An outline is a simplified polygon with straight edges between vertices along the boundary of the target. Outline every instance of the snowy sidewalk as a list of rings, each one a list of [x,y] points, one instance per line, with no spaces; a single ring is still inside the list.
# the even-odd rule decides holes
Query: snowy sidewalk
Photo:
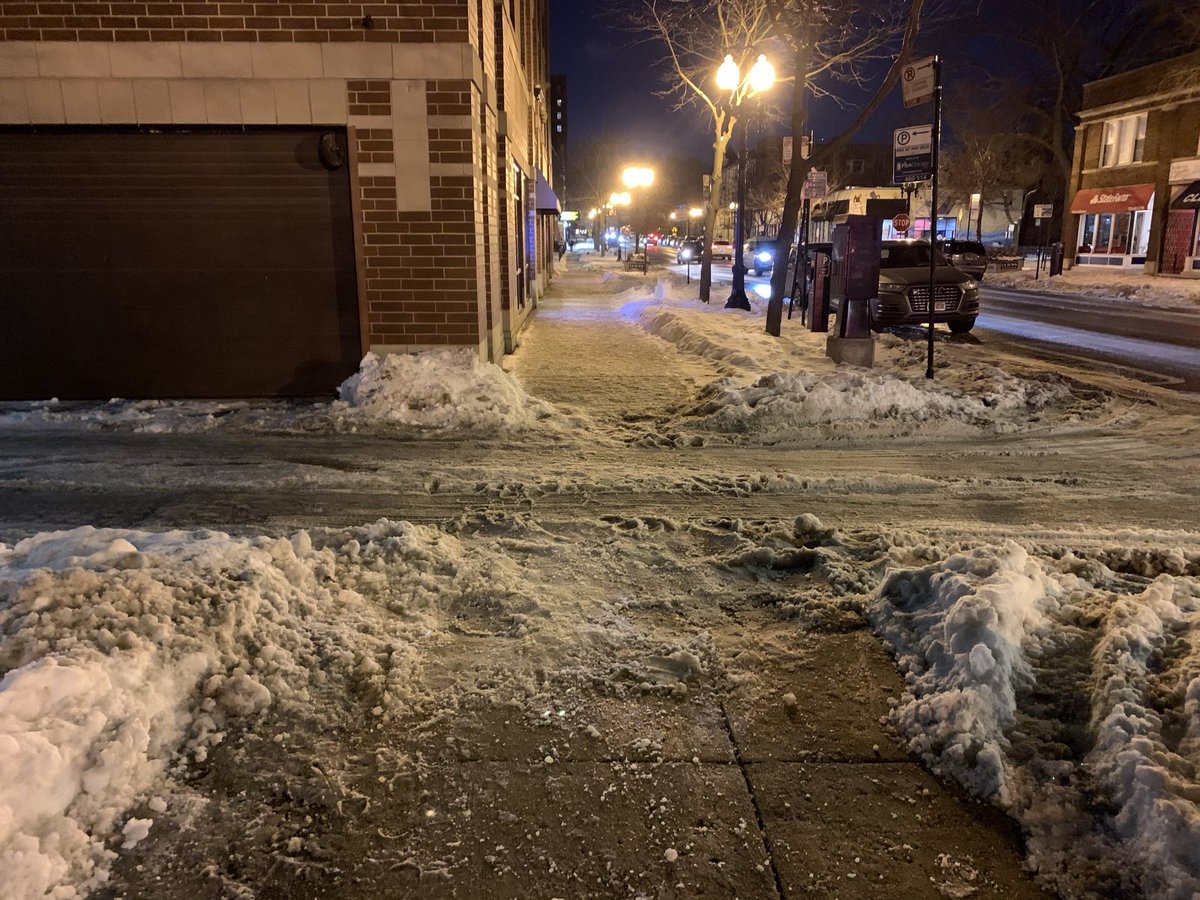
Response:
[[[143,842],[120,858],[108,897],[212,898],[239,890],[262,896],[368,898],[741,897],[1040,897],[1020,868],[1014,827],[997,812],[959,799],[902,752],[880,723],[903,685],[861,615],[829,606],[801,627],[791,606],[800,585],[763,581],[739,569],[713,570],[712,558],[743,544],[735,533],[719,528],[676,529],[646,518],[548,535],[513,524],[479,522],[465,545],[478,554],[498,535],[536,594],[458,610],[414,687],[432,693],[429,710],[418,717],[371,719],[366,710],[344,709],[345,696],[317,691],[310,709],[272,715],[223,741]],[[825,584],[815,573],[802,578],[811,592]],[[519,632],[511,631],[512,609],[524,609]]]

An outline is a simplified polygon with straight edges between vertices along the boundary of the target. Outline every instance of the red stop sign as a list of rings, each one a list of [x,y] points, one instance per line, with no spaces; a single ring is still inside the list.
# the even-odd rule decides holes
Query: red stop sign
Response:
[[[892,227],[896,232],[903,233],[907,231],[911,225],[911,220],[909,215],[902,213],[895,216],[892,220]]]

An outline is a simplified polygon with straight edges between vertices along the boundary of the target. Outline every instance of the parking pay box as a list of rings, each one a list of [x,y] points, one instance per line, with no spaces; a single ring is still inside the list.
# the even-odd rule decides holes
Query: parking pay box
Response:
[[[827,355],[836,361],[867,367],[873,366],[874,340],[870,327],[870,304],[878,295],[881,251],[881,221],[878,217],[851,215],[844,224],[836,226],[833,230],[831,292],[838,309],[836,333],[827,339]]]

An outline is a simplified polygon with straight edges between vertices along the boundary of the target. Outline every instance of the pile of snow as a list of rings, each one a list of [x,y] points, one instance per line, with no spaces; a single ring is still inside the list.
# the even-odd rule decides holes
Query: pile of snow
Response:
[[[1035,281],[1034,272],[1027,262],[1025,269],[987,274],[985,286],[1010,287],[1025,291],[1072,294],[1110,300],[1126,301],[1148,306],[1200,311],[1200,279],[1168,278],[1151,276],[1140,272],[1109,271],[1092,267],[1079,267],[1065,271],[1062,275],[1050,277],[1044,273]]]
[[[1200,591],[1200,556],[1168,551],[1155,554],[1148,567],[1135,553],[1118,551],[1085,559],[1067,551],[1057,558],[1036,558],[1014,543],[962,552],[928,567],[890,572],[868,612],[877,630],[892,648],[908,686],[890,718],[910,749],[939,772],[953,777],[976,795],[993,800],[1019,820],[1029,834],[1029,863],[1045,883],[1068,895],[1091,890],[1184,898],[1200,893]]]
[[[936,379],[924,379],[925,344],[886,334],[878,339],[877,365],[872,370],[836,365],[824,355],[824,334],[813,334],[792,321],[779,339],[765,334],[758,316],[691,303],[647,303],[639,312],[641,326],[686,352],[708,359],[728,375],[705,386],[676,426],[781,440],[797,430],[817,426],[860,423],[883,433],[904,434],[921,422],[946,428],[1008,433],[1040,421],[1047,412],[1069,421],[1093,414],[1112,399],[1104,392],[1083,387],[1060,375],[1044,373],[1024,378],[977,359],[973,348],[943,347],[938,354]]]
[[[443,435],[470,434],[497,434],[540,427],[554,428],[557,412],[552,405],[530,397],[515,378],[495,364],[480,360],[470,347],[405,354],[366,354],[358,371],[338,387],[338,401],[317,404],[282,401],[187,401],[114,399],[104,403],[62,403],[55,401],[7,404],[0,414],[0,427],[27,424],[52,424],[100,429],[124,429],[147,433],[195,433],[218,429],[260,432],[394,430],[398,428]]]
[[[426,645],[437,640],[441,621],[498,601],[516,570],[505,561],[469,556],[458,540],[431,528],[381,521],[373,525],[314,537],[305,531],[288,538],[234,538],[214,531],[154,533],[87,528],[38,535],[0,550],[0,892],[7,898],[69,897],[101,885],[118,846],[130,847],[153,826],[149,818],[125,819],[170,771],[202,761],[231,727],[249,728],[266,709],[305,702],[325,683],[362,703],[362,717],[404,715],[425,700],[420,675]]]
[[[553,407],[528,395],[515,378],[494,364],[481,361],[473,350],[464,348],[415,354],[367,354],[357,372],[339,387],[339,400],[331,408],[331,417],[342,422],[384,422],[440,431],[455,432],[529,428],[554,414]]]
[[[1069,383],[1061,380],[1052,383],[1023,381],[996,370],[987,382],[975,384],[970,392],[919,377],[906,377],[860,370],[817,375],[802,373],[776,373],[762,376],[746,387],[731,378],[718,380],[702,390],[697,404],[685,412],[694,426],[716,431],[776,435],[803,427],[838,423],[869,422],[880,428],[890,422],[890,432],[917,423],[939,422],[997,432],[1013,431],[1027,424],[1047,407],[1074,402]]]

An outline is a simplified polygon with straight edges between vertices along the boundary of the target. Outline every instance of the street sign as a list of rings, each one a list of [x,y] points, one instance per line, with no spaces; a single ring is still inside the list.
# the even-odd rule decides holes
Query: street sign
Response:
[[[578,221],[580,217],[580,214],[578,210],[563,210],[560,215],[560,220],[563,222],[571,222]]]
[[[933,130],[931,124],[895,129],[893,148],[893,184],[902,184],[906,182],[927,180],[933,177],[934,168],[932,138]]]
[[[932,100],[935,92],[935,57],[929,56],[904,66],[901,73],[901,80],[904,106],[907,108],[923,104]]]
[[[782,140],[782,161],[785,166],[790,165],[793,154],[793,140],[792,136],[784,136]]]
[[[802,187],[801,198],[811,200],[824,198],[828,192],[828,181],[827,172],[823,170],[811,169]]]
[[[1049,219],[1053,217],[1053,204],[1035,204],[1034,207],[1033,217],[1038,220],[1045,219]]]
[[[901,213],[892,218],[892,229],[898,233],[905,233],[911,227],[911,220],[908,214]]]

